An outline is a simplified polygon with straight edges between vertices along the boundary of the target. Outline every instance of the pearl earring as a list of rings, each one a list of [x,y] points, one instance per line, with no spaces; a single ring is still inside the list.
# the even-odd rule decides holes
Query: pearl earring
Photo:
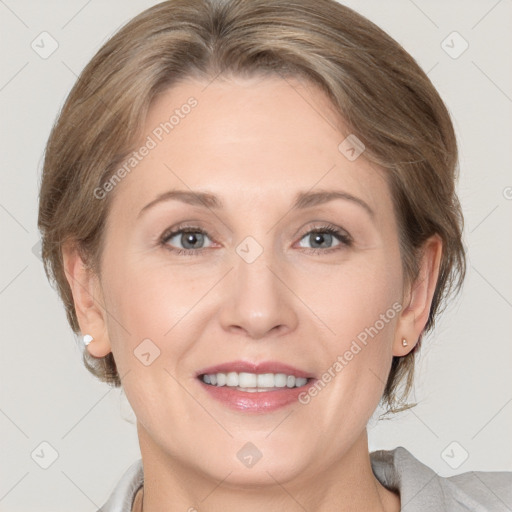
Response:
[[[402,340],[402,346],[404,347],[408,346],[407,340],[404,338]]]
[[[94,339],[91,335],[87,334],[83,336],[83,342],[86,346]]]

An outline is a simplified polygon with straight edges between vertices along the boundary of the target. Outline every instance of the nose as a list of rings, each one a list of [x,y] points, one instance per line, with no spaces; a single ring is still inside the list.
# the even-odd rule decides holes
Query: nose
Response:
[[[250,263],[235,254],[234,267],[225,280],[220,315],[220,320],[223,330],[242,333],[247,337],[257,340],[270,336],[279,336],[292,331],[297,327],[298,317],[294,306],[297,300],[291,289],[282,265],[277,265],[276,261],[271,258],[270,251],[265,251]]]

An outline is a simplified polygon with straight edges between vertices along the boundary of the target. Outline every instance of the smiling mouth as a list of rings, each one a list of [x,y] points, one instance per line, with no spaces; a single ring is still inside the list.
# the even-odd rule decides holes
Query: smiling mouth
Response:
[[[278,373],[260,373],[262,374],[243,372],[227,372],[229,373],[217,372],[219,373],[202,374],[197,377],[205,384],[215,387],[222,387],[231,388],[235,390],[251,393],[258,392],[265,392],[296,388],[300,388],[305,386],[313,379],[302,377],[298,377],[292,374]]]

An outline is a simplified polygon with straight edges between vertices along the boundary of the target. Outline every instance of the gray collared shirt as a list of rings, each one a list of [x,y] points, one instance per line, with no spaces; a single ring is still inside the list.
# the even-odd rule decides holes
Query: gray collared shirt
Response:
[[[443,511],[456,512],[512,512],[512,472],[468,472],[449,477],[442,477],[422,463],[403,447],[398,447],[392,450],[381,450],[370,453],[371,466],[376,477],[386,488],[400,493],[401,503],[401,511],[410,512],[439,512]],[[129,467],[118,482],[108,500],[98,512],[131,512],[134,498],[144,481],[142,461],[140,458]]]

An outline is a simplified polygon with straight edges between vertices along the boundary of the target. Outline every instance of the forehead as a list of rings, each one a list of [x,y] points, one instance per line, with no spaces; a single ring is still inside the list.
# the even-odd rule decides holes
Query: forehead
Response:
[[[131,193],[133,206],[150,201],[156,193],[175,188],[211,191],[221,197],[229,195],[245,203],[283,197],[287,201],[299,191],[317,188],[340,188],[373,204],[377,212],[389,198],[386,185],[381,172],[362,157],[352,160],[347,157],[345,140],[349,134],[328,98],[317,86],[303,80],[275,77],[233,78],[208,82],[189,79],[176,84],[155,98],[146,118],[142,137],[135,148],[151,147],[137,163],[130,175],[117,187]],[[124,194],[120,189],[115,194]]]

